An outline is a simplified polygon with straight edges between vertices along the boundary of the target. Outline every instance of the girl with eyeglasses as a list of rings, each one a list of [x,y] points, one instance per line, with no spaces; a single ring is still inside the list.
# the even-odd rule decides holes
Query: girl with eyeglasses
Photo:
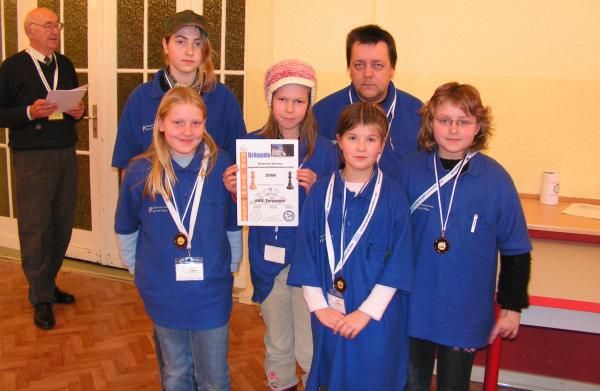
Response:
[[[521,309],[528,306],[527,290],[530,273],[530,257],[531,245],[520,201],[511,177],[499,163],[482,153],[491,134],[491,110],[483,105],[478,91],[470,85],[453,82],[441,85],[420,111],[421,121],[418,142],[422,151],[407,157],[393,173],[407,191],[411,212],[415,266],[415,279],[410,299],[408,329],[411,338],[407,390],[429,390],[436,354],[437,356],[437,390],[468,390],[473,361],[477,349],[484,347],[498,337],[513,339],[518,334]],[[497,300],[502,310],[495,321],[494,314],[498,251],[501,256]]]

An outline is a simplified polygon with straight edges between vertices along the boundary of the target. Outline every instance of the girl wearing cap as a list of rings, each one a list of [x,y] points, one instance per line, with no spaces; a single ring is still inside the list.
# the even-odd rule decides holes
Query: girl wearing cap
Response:
[[[313,316],[314,355],[306,390],[315,391],[324,389],[332,391],[403,390],[406,380],[408,360],[408,337],[406,333],[408,294],[412,281],[411,227],[407,200],[401,187],[382,172],[377,161],[383,150],[388,125],[385,112],[375,104],[361,102],[345,107],[338,120],[336,137],[344,162],[344,167],[316,182],[306,200],[297,233],[296,253],[288,278],[288,284],[302,286],[305,299]]]
[[[300,288],[287,286],[287,277],[296,239],[297,227],[249,227],[249,254],[252,282],[254,286],[253,301],[259,302],[266,327],[265,344],[266,348],[265,371],[271,390],[294,390],[298,381],[296,375],[296,360],[305,373],[303,377],[304,383],[309,372],[312,356],[312,341],[310,316]],[[300,210],[312,186],[318,178],[329,173],[337,167],[335,151],[330,141],[319,135],[311,107],[314,102],[316,83],[315,73],[310,65],[296,60],[286,60],[274,65],[266,72],[264,85],[267,102],[270,108],[270,114],[266,124],[259,130],[248,134],[247,138],[286,139],[299,139],[299,166],[297,177],[300,185],[299,194]],[[237,168],[234,164],[225,171],[224,178],[227,187],[232,193],[236,193],[236,174]]]
[[[167,20],[164,38],[162,42],[167,67],[157,72],[154,79],[137,87],[129,97],[119,120],[117,136],[112,159],[112,166],[123,170],[133,157],[146,151],[151,143],[154,118],[160,101],[164,93],[176,85],[188,86],[202,96],[207,108],[206,128],[219,147],[224,149],[233,157],[235,153],[235,140],[244,136],[246,131],[239,103],[231,91],[225,86],[217,81],[214,70],[211,45],[206,27],[207,23],[204,17],[186,9],[173,15]]]

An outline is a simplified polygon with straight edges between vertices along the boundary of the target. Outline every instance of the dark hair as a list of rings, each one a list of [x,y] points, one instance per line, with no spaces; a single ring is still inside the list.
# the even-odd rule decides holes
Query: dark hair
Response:
[[[446,102],[450,102],[458,107],[468,115],[474,116],[480,128],[469,150],[474,151],[478,151],[487,148],[488,140],[492,132],[491,122],[492,120],[491,109],[483,105],[478,90],[473,86],[466,84],[460,84],[456,82],[449,82],[438,87],[429,101],[420,110],[421,123],[418,136],[418,142],[420,149],[431,152],[436,144],[433,131],[433,121],[439,107]]]
[[[373,126],[377,128],[383,144],[385,143],[385,139],[388,131],[388,122],[386,114],[377,104],[369,103],[361,101],[345,107],[340,114],[338,118],[336,130],[336,135],[340,138],[347,132],[360,125]],[[339,154],[339,167],[344,168],[345,164],[343,154]]]
[[[376,25],[366,25],[355,28],[348,33],[346,41],[346,51],[347,67],[350,66],[352,48],[355,42],[358,42],[362,44],[376,44],[382,40],[387,45],[390,62],[393,69],[395,69],[397,59],[397,55],[395,41],[392,35],[387,31]]]
[[[299,136],[300,140],[306,143],[307,147],[307,152],[304,161],[310,159],[314,152],[318,133],[318,126],[313,111],[312,103],[310,103],[310,92],[308,92],[309,102],[305,116],[299,125],[300,129]],[[274,116],[272,108],[271,107],[268,119],[266,123],[259,132],[260,135],[266,138],[276,139],[281,135],[279,126]]]

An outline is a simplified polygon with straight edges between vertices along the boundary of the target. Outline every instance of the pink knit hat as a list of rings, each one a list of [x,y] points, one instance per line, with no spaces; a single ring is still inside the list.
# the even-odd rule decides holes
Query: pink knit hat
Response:
[[[314,104],[316,85],[316,77],[314,69],[308,64],[298,60],[284,60],[274,65],[266,72],[264,84],[265,94],[269,107],[271,107],[273,93],[278,89],[289,84],[297,84],[310,88],[310,101]]]

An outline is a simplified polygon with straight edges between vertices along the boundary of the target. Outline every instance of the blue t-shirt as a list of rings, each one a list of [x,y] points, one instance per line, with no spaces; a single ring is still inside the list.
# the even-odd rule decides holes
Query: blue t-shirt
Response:
[[[254,289],[253,300],[260,303],[265,300],[273,288],[274,280],[283,268],[290,264],[293,256],[296,237],[297,227],[278,227],[277,238],[275,240],[275,227],[260,227],[256,226],[249,229],[249,255],[251,276]],[[302,168],[308,168],[315,172],[318,178],[330,173],[338,167],[335,149],[331,143],[322,136],[318,136],[312,156],[302,164]],[[281,264],[264,260],[265,245],[268,245],[285,248],[285,264]],[[299,165],[303,162],[307,153],[307,145],[303,142],[299,142]],[[301,214],[306,197],[305,188],[300,186],[298,190],[299,196],[299,206]],[[247,138],[263,138],[257,132],[249,133]]]
[[[312,365],[306,389],[317,390],[319,384],[327,384],[330,390],[402,390],[406,381],[408,357],[408,339],[406,328],[408,298],[407,293],[411,289],[413,269],[409,212],[404,192],[394,180],[384,174],[380,197],[371,220],[341,272],[347,283],[347,289],[343,294],[347,314],[357,310],[367,298],[376,284],[380,284],[398,289],[379,322],[372,319],[354,340],[350,340],[334,334],[332,330],[321,324],[313,313],[311,317],[314,349]],[[288,284],[295,286],[313,286],[321,288],[325,297],[332,286],[332,281],[325,240],[325,216],[324,205],[330,176],[326,176],[315,184],[308,195],[301,218],[295,255],[288,278]],[[342,192],[347,191],[345,231],[345,243],[349,242],[364,218],[375,186],[376,174],[358,196],[346,189],[340,176],[336,170],[332,202],[328,220],[330,225],[336,264],[339,260],[339,245],[342,220]]]
[[[115,219],[115,233],[120,234],[130,234],[139,231],[136,249],[135,282],[142,298],[147,312],[152,321],[163,327],[178,329],[205,330],[221,327],[228,322],[232,306],[232,291],[233,279],[230,269],[231,254],[226,232],[240,229],[236,225],[236,211],[229,192],[225,189],[222,179],[223,170],[231,164],[231,160],[226,152],[220,150],[213,169],[205,179],[192,241],[191,256],[203,257],[204,279],[200,281],[176,281],[175,270],[175,258],[187,256],[187,250],[178,248],[174,244],[174,238],[179,231],[168,210],[162,197],[158,196],[154,199],[143,195],[144,188],[152,163],[147,160],[136,160],[128,166],[121,186]],[[177,180],[173,185],[175,197],[180,213],[183,213],[199,171],[203,147],[202,143],[191,163],[185,168],[180,167],[173,159],[172,163]],[[184,227],[189,227],[190,211],[183,221]]]
[[[146,151],[152,142],[153,127],[158,106],[165,92],[161,87],[161,81],[164,77],[164,70],[160,70],[153,80],[138,86],[130,95],[124,108],[119,121],[117,135],[113,153],[112,166],[118,168],[125,168],[133,157]],[[235,140],[242,137],[246,134],[246,130],[241,110],[237,100],[231,91],[221,83],[216,83],[214,90],[201,94],[207,109],[206,128],[219,147],[225,149],[231,156],[235,156]]]
[[[403,91],[396,89],[394,85],[390,80],[387,96],[382,105],[386,113],[390,112],[388,119],[392,124],[390,131],[379,165],[384,173],[397,165],[401,158],[410,153],[417,151],[417,138],[420,122],[419,111],[423,104],[419,99]],[[354,87],[351,85],[326,97],[315,104],[314,111],[318,124],[320,134],[335,142],[336,138],[336,129],[339,115],[346,106],[360,101]],[[394,101],[396,100],[395,109],[390,111]]]
[[[517,192],[508,173],[492,158],[479,153],[469,161],[467,170],[459,177],[445,234],[450,245],[448,253],[440,254],[434,250],[434,243],[441,235],[441,227],[437,193],[432,194],[411,215],[415,261],[415,280],[410,302],[409,321],[409,334],[414,337],[449,346],[476,348],[486,345],[494,323],[494,298],[498,257],[498,251],[505,255],[515,255],[531,252],[531,245],[525,220]],[[412,204],[426,189],[435,184],[433,153],[419,152],[406,158],[393,174],[408,192],[408,201]],[[454,178],[441,188],[441,203],[445,220],[454,181]],[[440,159],[436,157],[439,180],[450,171],[441,166]]]

